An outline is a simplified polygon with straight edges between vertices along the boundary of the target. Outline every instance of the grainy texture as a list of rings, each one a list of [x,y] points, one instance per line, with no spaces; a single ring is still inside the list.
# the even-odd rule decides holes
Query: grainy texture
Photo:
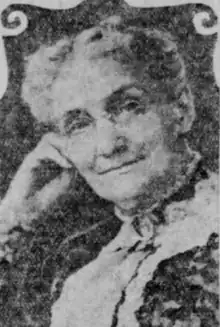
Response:
[[[0,105],[0,197],[3,197],[19,165],[23,160],[25,155],[33,149],[47,128],[38,125],[31,115],[28,107],[22,101],[20,95],[21,85],[24,74],[24,58],[37,50],[42,43],[52,43],[63,36],[74,34],[92,26],[104,18],[116,13],[125,16],[139,26],[154,27],[171,32],[175,37],[180,50],[186,62],[188,76],[195,100],[197,118],[188,138],[192,146],[200,151],[204,157],[205,166],[215,172],[218,167],[219,91],[215,83],[212,68],[212,54],[217,35],[203,36],[196,33],[192,21],[193,13],[209,9],[202,5],[190,5],[152,9],[138,9],[130,8],[121,1],[97,1],[85,2],[74,9],[64,11],[53,11],[27,6],[12,5],[5,12],[5,18],[12,9],[21,9],[27,14],[29,21],[29,28],[17,37],[5,37],[5,43],[10,72],[9,85]],[[0,327],[46,327],[50,325],[51,306],[59,296],[64,280],[72,273],[96,257],[104,245],[114,238],[122,224],[114,217],[112,205],[98,198],[81,179],[78,186],[79,200],[73,203],[71,196],[59,199],[55,207],[45,216],[34,223],[34,231],[28,232],[17,231],[19,236],[10,247],[14,250],[12,264],[5,260],[0,263]],[[194,249],[161,263],[155,272],[152,281],[145,286],[143,306],[136,313],[142,327],[152,324],[146,312],[157,317],[153,326],[170,326],[174,326],[177,319],[181,320],[186,311],[196,323],[188,326],[196,326],[199,318],[202,326],[209,326],[209,317],[212,317],[212,327],[216,326],[215,309],[218,303],[215,295],[211,295],[200,286],[195,286],[195,297],[192,298],[193,310],[189,309],[173,292],[176,285],[183,287],[183,295],[186,300],[190,296],[188,276],[196,275],[198,269],[203,279],[211,279],[215,277],[216,272],[210,273],[205,267],[197,268],[197,260],[201,259],[204,265],[208,260],[216,270],[216,261],[211,257],[216,245],[216,239],[214,235],[208,247]],[[85,231],[97,223],[97,227],[77,238],[72,237],[76,232]],[[204,301],[198,305],[198,297]],[[167,307],[166,302],[174,301]],[[45,179],[48,172],[45,166]],[[104,217],[107,223],[101,223]],[[192,268],[186,268],[192,262]],[[213,22],[217,19],[212,15]],[[54,166],[55,174],[58,168]],[[172,278],[172,288],[169,282]],[[51,292],[52,284],[55,290]],[[72,219],[73,211],[75,220]]]
[[[218,202],[216,175],[214,174],[207,179],[201,180],[195,187],[195,195],[187,200],[174,202],[168,205],[165,211],[166,219],[169,223],[158,230],[158,234],[154,239],[145,237],[134,240],[131,233],[126,235],[127,243],[124,245],[120,237],[116,237],[101,253],[98,258],[68,278],[64,285],[63,291],[60,298],[53,307],[52,327],[81,326],[89,327],[90,325],[97,327],[101,325],[105,327],[112,326],[116,327],[163,326],[196,326],[215,326],[219,323],[218,316],[218,297],[217,293],[218,285],[218,236],[215,232],[218,224],[217,200]],[[122,228],[119,233],[123,237],[125,233]],[[111,251],[106,249],[111,245]]]
[[[0,104],[0,116],[1,168],[2,172],[0,183],[0,195],[3,195],[14,173],[26,154],[35,147],[43,132],[30,115],[29,109],[20,99],[21,82],[24,74],[24,58],[38,49],[41,43],[51,43],[65,35],[75,34],[94,25],[102,19],[116,13],[125,16],[139,26],[152,27],[169,31],[175,36],[180,51],[183,55],[187,65],[187,71],[193,93],[198,117],[189,139],[193,145],[202,151],[210,168],[217,169],[218,165],[218,127],[219,113],[218,106],[219,100],[217,87],[212,70],[212,57],[213,49],[216,39],[216,35],[210,36],[204,36],[197,34],[192,22],[193,13],[211,9],[201,5],[187,5],[183,6],[149,9],[140,9],[130,8],[121,1],[93,1],[89,3],[83,3],[75,9],[64,11],[52,11],[34,8],[30,6],[12,6],[8,9],[21,9],[27,14],[29,21],[29,26],[27,30],[16,38],[9,37],[5,38],[5,42],[10,72],[10,81],[7,91]],[[212,12],[213,24],[215,19]]]
[[[175,326],[187,324],[190,326],[219,326],[219,314],[218,310],[219,306],[218,285],[218,271],[219,261],[218,252],[219,244],[218,235],[213,233],[210,237],[206,246],[201,247],[197,247],[191,250],[177,255],[169,259],[163,261],[159,264],[157,269],[154,273],[152,280],[146,284],[143,294],[143,304],[136,313],[137,318],[140,322],[140,327],[160,326]]]

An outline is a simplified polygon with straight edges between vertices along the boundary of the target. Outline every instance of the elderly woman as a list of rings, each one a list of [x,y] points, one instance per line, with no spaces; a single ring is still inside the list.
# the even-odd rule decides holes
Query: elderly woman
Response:
[[[50,126],[52,132],[44,136],[37,148],[26,157],[9,188],[1,206],[1,221],[0,230],[6,240],[10,231],[16,224],[25,228],[69,189],[80,174],[98,196],[114,204],[116,217],[123,222],[119,232],[101,251],[97,257],[71,275],[65,282],[60,296],[52,308],[51,327],[79,327],[194,326],[217,326],[217,231],[218,225],[217,202],[217,175],[203,170],[201,156],[189,148],[185,136],[191,128],[195,115],[192,95],[187,80],[184,63],[170,35],[159,31],[123,26],[119,18],[113,17],[74,37],[61,40],[51,47],[42,46],[28,61],[22,92],[23,99],[30,105],[32,113],[38,121]],[[63,168],[61,175],[40,187],[34,184],[34,174],[48,158]]]

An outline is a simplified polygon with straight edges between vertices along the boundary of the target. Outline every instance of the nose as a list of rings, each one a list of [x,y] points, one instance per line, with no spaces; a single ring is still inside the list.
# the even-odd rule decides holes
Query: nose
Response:
[[[97,139],[98,144],[97,145],[97,149],[98,155],[107,158],[122,154],[128,149],[128,141],[127,139],[114,123],[106,119],[104,119],[98,124],[97,129]]]

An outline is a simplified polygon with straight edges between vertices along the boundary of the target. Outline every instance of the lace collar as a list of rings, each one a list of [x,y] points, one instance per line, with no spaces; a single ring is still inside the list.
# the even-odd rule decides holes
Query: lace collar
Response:
[[[170,211],[169,209],[175,205],[175,207],[182,207],[182,203],[186,203],[183,201],[191,200],[195,197],[199,196],[197,193],[203,184],[208,186],[206,182],[210,179],[210,175],[204,167],[203,161],[201,159],[198,163],[198,157],[196,157],[195,160],[194,170],[191,171],[183,186],[179,188],[175,191],[168,197],[159,204],[157,204],[150,208],[150,209],[140,216],[137,215],[133,217],[124,215],[115,207],[115,213],[118,218],[126,225],[126,228],[131,228],[135,231],[137,238],[142,239],[143,237],[146,241],[146,238],[150,239],[157,235],[157,230],[160,229],[160,226],[166,225],[172,222],[174,218],[166,214]],[[180,217],[176,216],[175,218],[176,220],[181,219]]]

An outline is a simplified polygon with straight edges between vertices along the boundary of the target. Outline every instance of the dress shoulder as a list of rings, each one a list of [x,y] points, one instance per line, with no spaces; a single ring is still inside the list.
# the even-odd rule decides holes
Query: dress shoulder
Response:
[[[187,326],[198,327],[204,326],[209,327],[215,327],[219,326],[219,304],[218,291],[219,281],[218,277],[219,259],[218,251],[219,245],[219,238],[216,233],[212,233],[209,238],[207,243],[204,247],[199,246],[183,253],[179,253],[171,258],[161,261],[155,271],[151,280],[145,286],[143,293],[143,304],[136,312],[136,317],[140,327],[161,326],[174,326],[183,327]]]
[[[163,327],[183,327],[187,326],[198,327],[215,327],[219,326],[219,298],[218,294],[219,284],[219,232],[218,227],[219,223],[218,200],[219,202],[218,175],[213,173],[209,173],[209,179],[200,181],[195,187],[195,195],[192,199],[177,203],[172,203],[166,210],[166,217],[170,222],[179,220],[179,229],[176,237],[173,237],[176,243],[174,247],[180,247],[180,252],[173,254],[171,250],[171,256],[159,262],[153,273],[151,280],[147,281],[142,291],[142,304],[135,313],[138,322],[140,327],[148,327],[152,326]],[[183,229],[183,235],[187,235],[188,245],[188,249],[181,246],[181,225]],[[170,234],[175,233],[174,227]]]

